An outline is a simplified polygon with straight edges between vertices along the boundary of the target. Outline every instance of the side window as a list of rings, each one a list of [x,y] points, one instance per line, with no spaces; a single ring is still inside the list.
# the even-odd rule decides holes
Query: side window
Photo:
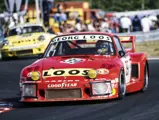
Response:
[[[117,37],[114,37],[114,41],[116,45],[118,51],[119,51],[123,50],[123,46],[122,48],[120,41]]]

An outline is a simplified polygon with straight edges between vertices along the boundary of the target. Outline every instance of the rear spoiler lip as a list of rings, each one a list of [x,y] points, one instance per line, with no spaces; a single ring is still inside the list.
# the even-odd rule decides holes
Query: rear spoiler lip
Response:
[[[118,36],[122,44],[123,43],[132,43],[132,48],[130,49],[126,49],[126,52],[135,52],[135,44],[136,36]],[[125,39],[124,40],[124,38],[125,38]]]

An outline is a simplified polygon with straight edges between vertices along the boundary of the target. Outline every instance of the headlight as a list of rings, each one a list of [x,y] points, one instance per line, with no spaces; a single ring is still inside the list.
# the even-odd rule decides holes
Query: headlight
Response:
[[[41,35],[42,36],[39,36],[38,40],[41,41],[45,40],[45,36]]]
[[[92,95],[104,95],[111,94],[112,93],[112,89],[111,82],[104,81],[106,82],[92,82],[91,85],[92,91]]]
[[[25,84],[23,85],[22,96],[25,97],[36,97],[36,85],[29,84]]]
[[[88,71],[88,77],[92,79],[96,78],[97,76],[97,71],[92,69]]]
[[[3,45],[8,45],[9,43],[9,42],[6,38],[3,42]]]
[[[34,72],[30,72],[28,78],[29,76],[32,80],[36,81],[40,79],[40,73],[37,71],[32,71]]]

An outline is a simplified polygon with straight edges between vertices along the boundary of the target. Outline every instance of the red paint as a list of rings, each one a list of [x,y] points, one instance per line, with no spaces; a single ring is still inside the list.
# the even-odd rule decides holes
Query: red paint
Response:
[[[41,73],[41,77],[40,82],[34,81],[34,84],[38,85],[37,86],[37,98],[21,98],[20,102],[45,102],[64,101],[68,101],[87,100],[91,100],[110,99],[117,98],[118,96],[118,83],[111,84],[116,87],[114,87],[115,92],[112,96],[108,95],[102,96],[91,96],[90,91],[91,89],[90,82],[97,82],[106,81],[99,78],[104,78],[108,80],[109,81],[113,81],[114,79],[119,77],[119,73],[121,68],[123,67],[123,63],[122,63],[118,54],[115,55],[117,56],[108,56],[82,55],[77,55],[69,57],[68,56],[56,57],[45,58],[41,59],[26,67],[22,70],[21,75],[23,77],[27,77],[28,72],[32,71],[33,70],[37,70]],[[131,78],[129,83],[127,83],[127,93],[132,92],[138,91],[138,90],[142,89],[143,85],[144,75],[144,69],[147,59],[146,55],[143,53],[136,53],[135,50],[135,43],[134,45],[135,37],[133,36],[129,36],[131,37],[127,40],[123,41],[120,42],[132,42],[132,50],[128,51],[127,52],[131,59],[132,64],[138,64],[139,66],[139,77],[137,78]],[[107,74],[98,74],[97,78],[98,80],[89,79],[82,76],[60,76],[43,78],[42,75],[42,71],[50,69],[50,68],[55,69],[75,69],[86,68],[86,69],[90,68],[95,69],[104,68],[108,70],[110,72]],[[49,84],[62,84],[65,83],[73,83],[77,84],[77,86],[73,86],[62,88],[61,89],[65,89],[80,88],[82,92],[82,97],[80,98],[62,98],[46,99],[45,94]],[[77,64],[67,64],[60,62],[62,61],[70,58],[79,58],[84,59],[84,61]],[[69,34],[67,35],[88,34],[98,34],[102,35],[102,34],[110,36],[113,41],[113,34],[99,33],[72,33],[74,34]],[[21,82],[19,83],[25,83],[24,79],[19,81]],[[58,88],[53,88],[55,89],[59,89],[61,88],[56,87]],[[114,41],[113,42],[115,45]]]

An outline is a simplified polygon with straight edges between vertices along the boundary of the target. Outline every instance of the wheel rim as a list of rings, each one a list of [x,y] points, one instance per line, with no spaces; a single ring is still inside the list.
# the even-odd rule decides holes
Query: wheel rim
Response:
[[[123,74],[120,74],[120,91],[122,95],[125,95],[126,89],[125,81],[124,76]]]
[[[148,85],[148,78],[149,80],[147,68],[145,69],[144,78],[144,90],[146,90]]]

